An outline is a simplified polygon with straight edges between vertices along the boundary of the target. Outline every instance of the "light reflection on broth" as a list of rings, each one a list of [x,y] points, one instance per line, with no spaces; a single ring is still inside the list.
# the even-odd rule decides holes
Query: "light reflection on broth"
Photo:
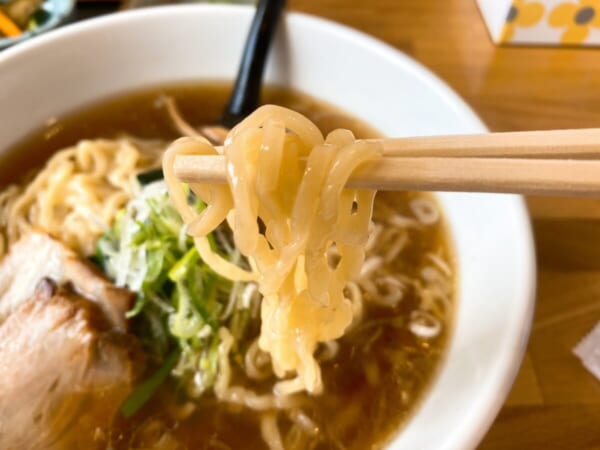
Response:
[[[293,408],[272,417],[284,438],[285,448],[344,449],[362,449],[382,446],[416,409],[442,360],[451,329],[455,275],[443,218],[438,221],[426,207],[435,201],[429,195],[420,193],[378,193],[374,215],[375,231],[379,236],[370,247],[363,271],[369,272],[355,286],[366,300],[361,321],[351,328],[333,349],[324,346],[316,353],[321,365],[325,390],[321,396],[302,395],[299,408]],[[148,89],[106,101],[52,122],[47,128],[28,138],[7,156],[0,168],[2,185],[17,181],[56,151],[84,139],[113,138],[124,134],[144,139],[172,140],[180,136],[165,111],[159,96],[166,94],[173,96],[185,120],[194,125],[217,123],[231,87],[225,84],[193,84]],[[206,392],[198,400],[188,398],[181,386],[173,382],[164,384],[150,402],[130,420],[118,416],[109,434],[96,442],[100,447],[121,448],[147,448],[165,438],[165,448],[265,448],[257,414],[249,410],[218,402],[212,393]],[[307,96],[277,88],[267,88],[263,96],[264,102],[283,105],[307,115],[325,133],[336,128],[349,128],[359,137],[373,137],[378,134],[367,125]],[[249,323],[243,339],[232,354],[233,382],[266,394],[276,381],[271,373],[250,380],[246,374],[244,355],[259,332],[259,322]],[[442,327],[434,333],[438,317],[442,319]],[[370,272],[380,274],[376,286]],[[398,223],[396,228],[389,225],[390,217]]]

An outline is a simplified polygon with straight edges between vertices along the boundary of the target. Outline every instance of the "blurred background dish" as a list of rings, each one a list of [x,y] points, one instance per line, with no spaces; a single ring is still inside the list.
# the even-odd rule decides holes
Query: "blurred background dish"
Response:
[[[4,48],[22,41],[51,29],[57,26],[70,14],[75,4],[75,0],[4,0],[0,2],[0,49]]]
[[[66,23],[71,23],[96,16],[124,10],[157,6],[191,3],[203,3],[244,4],[248,5],[255,4],[257,0],[105,0],[0,0],[0,50],[23,41]]]

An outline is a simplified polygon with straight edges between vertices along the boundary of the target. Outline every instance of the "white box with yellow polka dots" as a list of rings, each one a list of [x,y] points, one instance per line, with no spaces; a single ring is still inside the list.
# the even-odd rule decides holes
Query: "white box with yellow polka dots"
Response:
[[[492,39],[499,44],[522,44],[584,46],[595,46],[600,45],[600,0],[477,0],[480,10],[489,30]]]

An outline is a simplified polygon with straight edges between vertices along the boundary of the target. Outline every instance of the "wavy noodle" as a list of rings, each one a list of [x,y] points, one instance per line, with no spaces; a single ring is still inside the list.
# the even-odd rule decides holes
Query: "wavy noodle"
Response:
[[[167,110],[167,112],[177,130],[183,136],[198,138],[202,138],[201,134],[184,119],[181,114],[178,108],[174,99],[170,96],[166,96],[162,97]]]
[[[173,168],[175,157],[182,154],[217,154],[217,150],[204,139],[180,139],[171,146],[164,157],[164,170],[171,197],[196,241],[201,257],[218,273],[234,281],[256,280],[262,295],[260,348],[270,354],[274,373],[281,378],[294,376],[276,384],[275,391],[282,395],[303,391],[318,393],[322,391],[321,370],[313,354],[319,344],[339,338],[351,323],[358,309],[356,303],[345,297],[344,290],[348,282],[358,277],[364,260],[375,191],[345,190],[346,181],[357,166],[380,155],[382,149],[375,143],[357,142],[348,130],[335,130],[324,139],[317,127],[302,115],[284,108],[270,105],[258,109],[230,132],[225,142],[224,153],[226,157],[229,186],[191,185],[192,191],[210,206],[198,217],[188,205],[185,192],[175,178]],[[241,269],[212,252],[206,241],[206,235],[227,219],[232,226],[236,248],[251,261],[252,273]],[[340,259],[334,269],[328,265],[327,251],[333,244],[337,249]],[[301,157],[307,158],[305,172],[300,171]],[[264,223],[264,232],[260,229],[259,222]]]
[[[218,351],[219,365],[219,370],[216,381],[214,385],[214,391],[217,398],[222,401],[247,407],[247,408],[263,412],[281,409],[288,409],[298,405],[298,398],[287,395],[276,395],[268,394],[260,395],[251,390],[241,386],[231,386],[232,371],[229,361],[229,354],[234,343],[233,337],[227,328],[221,327],[219,331],[220,342]]]
[[[4,256],[8,247],[33,228],[41,229],[60,239],[82,255],[94,254],[96,239],[109,228],[118,210],[140,191],[135,174],[141,170],[159,165],[162,145],[157,142],[126,139],[81,141],[77,145],[57,152],[31,181],[22,186],[12,185],[0,194],[0,211],[2,234],[0,249],[0,257]]]
[[[270,450],[284,450],[284,447],[280,432],[277,423],[277,416],[273,413],[267,413],[262,416],[260,424],[261,432],[263,439],[268,446]]]
[[[244,356],[244,365],[246,370],[246,374],[249,378],[257,380],[263,380],[268,378],[273,374],[267,364],[270,364],[270,359],[268,355],[260,350],[258,346],[258,340],[254,340],[249,347]]]
[[[195,244],[202,259],[218,274],[233,281],[253,281],[257,276],[253,273],[245,270],[226,260],[210,248],[207,235],[219,226],[225,219],[232,206],[231,194],[226,186],[207,185],[195,184],[190,186],[193,192],[207,204],[207,208],[198,216],[188,203],[187,194],[176,178],[173,172],[174,159],[177,155],[196,154],[217,154],[217,152],[205,138],[181,138],[174,142],[166,151],[163,158],[163,168],[165,181],[168,187],[171,200],[179,212],[188,229],[188,233],[194,237]]]

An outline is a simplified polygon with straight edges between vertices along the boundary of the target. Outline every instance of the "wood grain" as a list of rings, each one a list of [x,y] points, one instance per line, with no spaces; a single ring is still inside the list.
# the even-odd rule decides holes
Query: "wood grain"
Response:
[[[375,36],[408,53],[432,70],[463,96],[493,131],[600,127],[600,49],[501,47],[493,46],[473,0],[289,0],[291,9],[319,15],[351,26]],[[600,319],[600,199],[566,199],[533,197],[528,199],[536,238],[539,273],[539,288],[534,325],[526,358],[506,404],[480,447],[484,450],[541,449],[600,449],[600,383],[582,367],[570,350]]]

